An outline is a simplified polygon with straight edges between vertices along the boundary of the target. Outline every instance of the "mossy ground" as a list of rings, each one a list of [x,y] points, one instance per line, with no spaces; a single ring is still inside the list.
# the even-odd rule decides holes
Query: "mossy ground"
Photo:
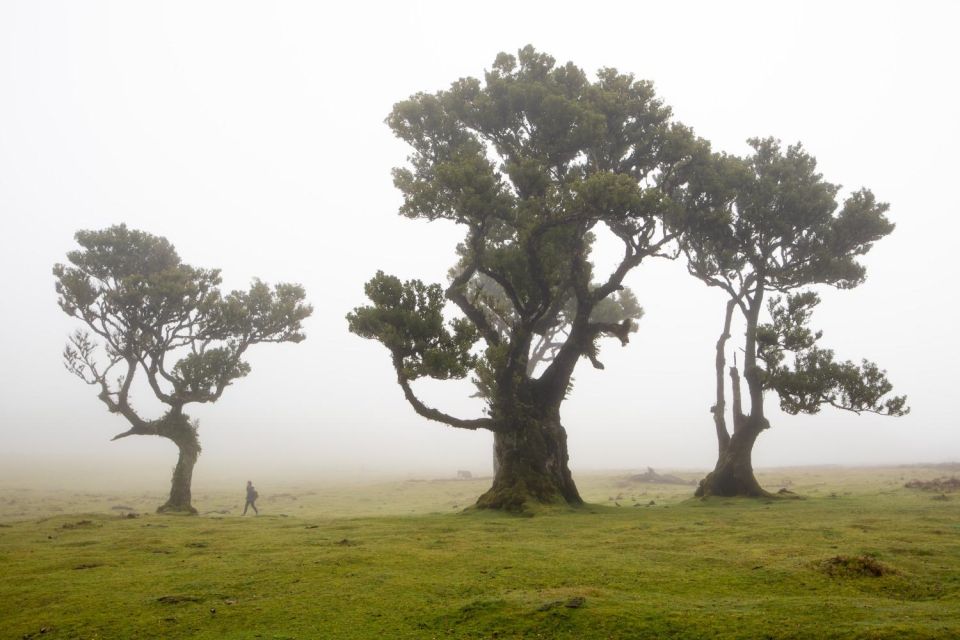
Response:
[[[262,493],[262,516],[239,518],[235,495],[199,493],[194,502],[201,512],[230,511],[193,517],[153,515],[149,496],[71,496],[85,512],[40,517],[44,508],[62,508],[51,493],[6,490],[0,512],[0,638],[960,638],[960,499],[934,500],[927,494],[902,488],[903,478],[923,477],[924,470],[776,471],[760,479],[772,490],[789,474],[800,500],[689,500],[693,487],[622,484],[622,476],[582,477],[579,488],[590,505],[579,509],[543,509],[530,518],[463,509],[488,481],[386,483],[335,489],[291,489],[280,494]],[[878,576],[828,570],[834,557],[875,559],[891,571]],[[110,506],[141,506],[148,514],[126,519]]]

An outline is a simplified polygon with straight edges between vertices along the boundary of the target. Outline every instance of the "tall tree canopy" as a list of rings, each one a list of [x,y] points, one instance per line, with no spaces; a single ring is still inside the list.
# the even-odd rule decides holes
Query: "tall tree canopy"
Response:
[[[835,362],[833,352],[818,346],[821,333],[809,330],[810,315],[820,298],[807,287],[821,284],[847,290],[863,283],[867,271],[858,259],[895,227],[885,216],[888,206],[864,188],[851,194],[840,206],[836,200],[840,187],[824,181],[816,169],[816,161],[799,144],[782,149],[779,142],[771,138],[750,140],[754,153],[745,159],[719,155],[700,157],[686,196],[690,201],[687,210],[698,214],[681,220],[681,247],[692,275],[728,294],[722,333],[716,345],[716,402],[712,408],[719,449],[717,467],[700,485],[699,493],[723,495],[763,495],[752,471],[752,450],[757,436],[770,425],[764,413],[763,392],[768,389],[778,394],[783,409],[790,413],[816,413],[823,404],[849,410],[896,416],[906,412],[904,397],[883,398],[892,388],[884,372],[872,363]],[[745,413],[741,400],[739,370],[731,366],[733,434],[726,426],[725,349],[735,311],[739,311],[746,323],[743,378],[747,383],[749,403]],[[761,323],[765,309],[769,322]],[[767,301],[769,293],[781,294]]]
[[[661,254],[672,236],[663,229],[664,219],[676,214],[676,195],[685,188],[685,167],[704,144],[670,118],[670,110],[656,98],[651,84],[611,69],[601,69],[593,82],[575,64],[556,65],[554,59],[527,46],[517,56],[501,53],[483,79],[459,79],[446,91],[418,94],[396,105],[386,122],[412,149],[408,166],[394,170],[394,183],[404,196],[400,214],[415,219],[453,221],[466,232],[448,287],[378,273],[364,288],[371,302],[348,315],[350,331],[388,347],[403,394],[418,414],[453,427],[492,430],[497,464],[492,488],[477,501],[480,507],[522,509],[527,502],[582,502],[569,471],[565,431],[558,410],[569,389],[575,365],[583,357],[599,368],[599,341],[606,336],[626,343],[641,310],[622,284],[625,276],[645,258]],[[485,417],[460,419],[423,404],[410,384],[423,376],[442,380],[471,376],[487,404]],[[597,231],[604,228],[622,243],[622,256],[610,273],[596,274],[590,257]],[[447,301],[461,314],[447,322]],[[540,370],[530,366],[532,356],[544,364]],[[536,351],[546,338],[549,349]]]
[[[97,231],[78,231],[75,237],[81,249],[67,253],[69,265],[58,264],[53,268],[61,310],[87,325],[72,336],[63,354],[66,368],[99,391],[98,396],[111,413],[122,415],[130,426],[112,440],[135,435],[157,435],[171,440],[180,449],[169,499],[159,510],[196,513],[191,502],[191,478],[200,449],[196,423],[182,411],[187,404],[217,402],[228,385],[249,373],[250,367],[244,359],[248,347],[260,343],[300,342],[305,338],[300,324],[313,312],[300,285],[282,284],[271,287],[257,279],[247,291],[220,292],[220,270],[196,268],[183,263],[169,240],[120,225]],[[132,405],[131,390],[136,376],[142,376],[157,399],[169,408],[160,418],[149,419]]]

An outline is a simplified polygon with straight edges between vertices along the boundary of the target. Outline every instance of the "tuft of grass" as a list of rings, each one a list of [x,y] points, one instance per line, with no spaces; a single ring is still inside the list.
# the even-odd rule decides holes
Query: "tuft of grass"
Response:
[[[848,556],[842,555],[837,555],[820,563],[822,570],[831,577],[879,577],[895,573],[894,569],[882,563],[871,555]]]
[[[165,604],[197,603],[203,602],[204,598],[200,596],[188,595],[167,595],[156,598],[157,602]]]

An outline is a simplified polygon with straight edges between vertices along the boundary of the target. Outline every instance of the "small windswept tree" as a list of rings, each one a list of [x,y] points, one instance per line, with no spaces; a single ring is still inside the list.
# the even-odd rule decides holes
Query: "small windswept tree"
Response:
[[[570,389],[573,370],[581,357],[602,369],[598,356],[600,339],[611,336],[625,344],[641,310],[624,290],[623,278],[645,258],[661,254],[671,239],[662,222],[674,209],[671,193],[683,188],[683,168],[700,144],[685,127],[670,123],[670,111],[656,99],[651,85],[611,69],[603,69],[592,83],[572,62],[558,67],[552,58],[527,47],[516,56],[500,53],[483,81],[465,77],[437,94],[418,94],[396,105],[386,122],[413,150],[408,167],[394,170],[394,182],[405,198],[399,213],[413,219],[447,220],[463,226],[465,234],[449,286],[401,280],[379,272],[364,288],[371,303],[348,314],[350,331],[386,345],[406,399],[420,416],[458,428],[493,431],[496,469],[492,488],[477,501],[479,507],[521,510],[529,503],[582,502],[569,470],[566,433],[560,422],[560,406]],[[423,376],[441,380],[471,376],[487,406],[484,418],[460,419],[425,405],[415,394],[411,383]],[[595,275],[590,254],[596,230],[604,227],[622,242],[623,256],[610,274]],[[447,301],[463,314],[446,323],[444,314]],[[543,368],[530,365],[535,357]]]
[[[764,412],[764,391],[775,391],[786,413],[816,413],[824,404],[852,411],[897,416],[906,413],[905,397],[884,398],[892,389],[885,373],[872,363],[835,362],[833,352],[818,346],[821,334],[810,331],[809,318],[820,298],[807,287],[824,284],[845,290],[863,283],[867,271],[858,259],[895,227],[884,217],[889,205],[877,202],[869,189],[858,190],[838,206],[836,197],[840,187],[824,181],[816,169],[816,162],[799,144],[782,150],[778,140],[750,139],[754,154],[747,158],[701,155],[692,170],[686,210],[697,214],[681,220],[680,244],[691,274],[728,295],[722,331],[716,345],[716,403],[711,407],[718,441],[718,459],[714,470],[702,481],[697,495],[748,496],[766,495],[753,474],[752,452],[757,436],[770,426]],[[749,393],[746,409],[741,398],[741,375],[736,365],[730,368],[733,429],[731,434],[726,424],[725,350],[736,310],[745,320],[743,375]],[[766,308],[770,322],[761,323]],[[781,294],[768,302],[767,294]]]
[[[251,371],[244,357],[248,347],[260,343],[301,342],[304,338],[300,323],[313,312],[300,285],[282,284],[271,287],[257,280],[247,291],[220,292],[220,270],[199,269],[183,263],[169,240],[120,225],[97,231],[78,231],[75,237],[81,249],[67,254],[69,265],[58,264],[53,268],[61,310],[87,325],[72,336],[63,354],[67,369],[99,391],[98,397],[110,411],[123,417],[130,427],[112,440],[135,435],[153,435],[167,438],[179,448],[179,458],[173,473],[170,497],[158,511],[196,513],[191,503],[192,472],[201,450],[196,425],[183,410],[188,403],[215,403],[229,385]],[[159,401],[169,407],[161,417],[150,420],[134,407],[130,391],[139,374]]]

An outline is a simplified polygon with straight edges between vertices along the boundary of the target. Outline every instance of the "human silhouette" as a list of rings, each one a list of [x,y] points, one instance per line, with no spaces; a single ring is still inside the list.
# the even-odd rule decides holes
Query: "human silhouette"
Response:
[[[249,479],[246,486],[246,501],[242,516],[246,515],[248,508],[252,507],[256,515],[258,515],[258,510],[255,504],[256,499],[258,498],[258,493]]]

